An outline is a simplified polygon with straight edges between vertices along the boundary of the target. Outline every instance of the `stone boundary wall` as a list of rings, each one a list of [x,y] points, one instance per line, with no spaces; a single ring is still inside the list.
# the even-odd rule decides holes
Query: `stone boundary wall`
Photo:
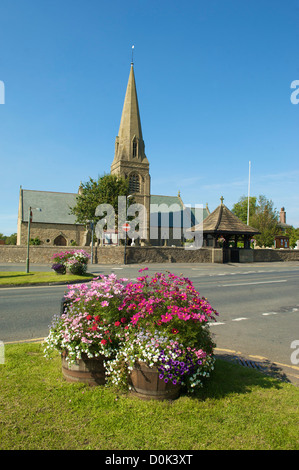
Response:
[[[87,246],[51,246],[53,247],[37,246],[31,245],[29,255],[30,263],[41,264],[47,264],[51,265],[52,263],[51,257],[56,253],[78,249],[82,249],[91,255],[91,247]],[[103,248],[99,247],[94,247],[94,263],[107,264],[119,264],[123,263],[124,251],[124,247],[107,247]],[[6,245],[4,246],[0,246],[0,262],[10,263],[25,263],[27,256],[27,246]]]
[[[224,252],[221,248],[202,248],[198,250],[188,250],[181,247],[134,247],[126,246],[127,264],[166,263],[223,263],[225,259]],[[240,250],[240,263],[246,262],[299,261],[299,250],[293,250],[255,249],[253,250]],[[41,264],[52,264],[51,258],[53,254],[63,251],[78,249],[83,249],[91,254],[91,246],[75,247],[61,247],[57,246],[53,247],[38,246],[30,245],[30,263]],[[94,264],[124,264],[124,246],[108,246],[106,247],[94,247]],[[27,246],[5,245],[0,245],[0,263],[25,263],[27,255]]]
[[[285,261],[299,261],[299,250],[297,249],[252,249],[253,255],[253,262],[264,262]]]
[[[142,264],[149,263],[212,263],[212,250],[208,248],[202,248],[197,250],[185,249],[182,247],[156,247],[153,246],[149,247],[127,247],[127,264],[142,263]]]
[[[186,250],[181,247],[177,248],[173,247],[134,247],[126,246],[126,254],[127,264],[152,263],[167,263],[172,262],[181,263],[186,262],[207,263],[212,262],[212,249],[207,248],[203,248],[199,250]],[[75,247],[48,247],[31,245],[29,255],[30,263],[41,264],[52,264],[51,258],[54,254],[59,252],[77,249],[83,249],[91,255],[91,246]],[[110,246],[105,247],[94,247],[94,264],[124,264],[124,246]],[[27,256],[27,246],[4,245],[0,247],[0,262],[9,263],[25,263]],[[223,250],[216,250],[220,252]]]

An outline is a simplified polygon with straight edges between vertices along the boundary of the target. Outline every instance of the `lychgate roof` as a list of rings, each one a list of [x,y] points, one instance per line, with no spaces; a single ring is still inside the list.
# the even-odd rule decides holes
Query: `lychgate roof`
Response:
[[[219,234],[243,235],[251,235],[258,234],[259,230],[244,223],[226,207],[223,203],[223,198],[221,198],[221,203],[209,216],[204,219],[202,224],[195,225],[191,230],[197,231],[201,230],[207,234]]]

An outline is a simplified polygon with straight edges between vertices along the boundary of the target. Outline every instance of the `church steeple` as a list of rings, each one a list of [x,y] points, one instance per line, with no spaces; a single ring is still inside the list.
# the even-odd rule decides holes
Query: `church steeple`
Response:
[[[131,67],[125,97],[119,130],[115,143],[115,154],[113,164],[120,160],[126,160],[131,161],[136,159],[140,162],[148,163],[145,153],[139,109],[133,63],[131,63]]]
[[[147,239],[149,240],[150,201],[150,184],[149,163],[145,153],[145,147],[143,139],[135,79],[133,62],[132,62],[125,96],[121,118],[118,135],[115,141],[115,150],[114,159],[111,166],[111,173],[122,177],[129,180],[130,194],[134,195],[135,203],[140,203],[146,208],[147,216]]]

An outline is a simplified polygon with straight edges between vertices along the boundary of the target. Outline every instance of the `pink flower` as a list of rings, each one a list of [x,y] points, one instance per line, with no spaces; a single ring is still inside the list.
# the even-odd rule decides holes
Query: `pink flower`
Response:
[[[109,306],[109,302],[107,301],[102,301],[101,304],[102,307]]]
[[[171,321],[173,317],[171,316],[173,315],[167,314],[165,315],[161,315],[161,321],[166,323],[167,322]]]

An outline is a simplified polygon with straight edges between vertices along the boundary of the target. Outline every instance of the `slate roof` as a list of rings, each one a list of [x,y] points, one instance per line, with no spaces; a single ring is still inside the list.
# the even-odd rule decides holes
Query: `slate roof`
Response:
[[[77,193],[69,193],[45,191],[31,190],[21,189],[21,220],[27,223],[29,207],[42,208],[41,212],[37,211],[33,211],[33,222],[71,225],[76,224],[76,219],[74,215],[70,214],[70,208],[76,204],[76,199]],[[185,207],[179,196],[151,195],[150,203],[159,206],[156,208],[152,206],[151,217],[151,221],[154,226],[157,219],[159,226],[169,224],[169,227],[183,227],[183,224],[189,228],[190,226],[189,217],[183,217],[184,211],[189,212],[192,226],[198,222],[196,217],[199,215],[194,208]],[[209,212],[207,208],[203,208],[203,220],[207,217]],[[170,212],[169,219],[166,215]]]
[[[179,196],[151,195],[150,204],[157,204],[158,208],[151,206],[151,226],[159,226],[163,226],[176,227],[181,227],[190,228],[200,220],[204,220],[208,216],[209,212],[207,207],[202,209],[202,212],[193,207],[185,206],[183,202]],[[166,216],[169,212],[169,217]]]
[[[191,230],[203,230],[203,233],[210,234],[231,234],[242,235],[240,234],[252,235],[260,233],[257,229],[247,225],[244,223],[235,215],[222,203],[208,216],[208,217],[204,219],[202,224],[195,225]]]
[[[29,207],[42,208],[41,212],[33,210],[33,222],[60,224],[75,224],[75,216],[70,214],[70,207],[75,206],[77,193],[68,193],[44,191],[30,190],[21,189],[21,217],[22,221],[27,222],[28,220]]]

